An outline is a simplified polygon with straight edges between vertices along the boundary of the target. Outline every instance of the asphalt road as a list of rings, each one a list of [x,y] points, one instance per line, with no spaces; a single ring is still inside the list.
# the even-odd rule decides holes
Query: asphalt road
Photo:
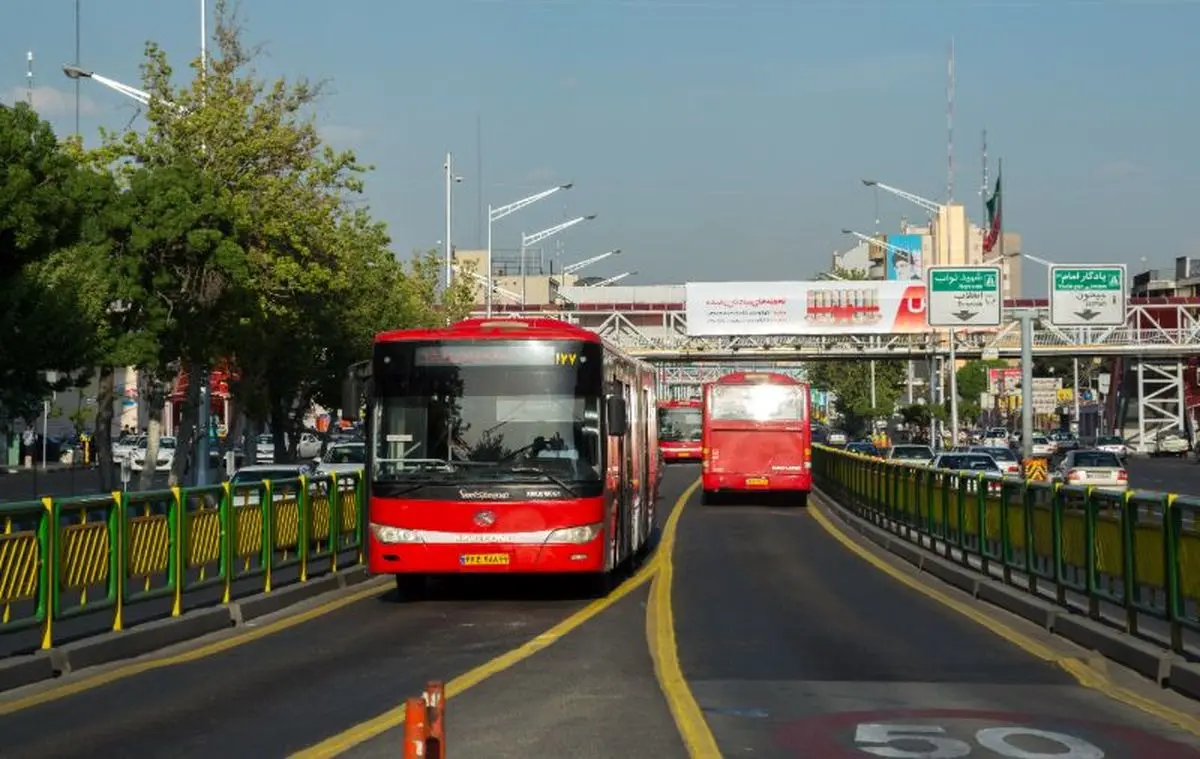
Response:
[[[420,693],[428,679],[448,680],[523,644],[590,602],[579,582],[537,579],[522,581],[488,578],[436,587],[428,600],[399,602],[391,589],[332,613],[211,656],[145,672],[5,715],[5,703],[39,690],[0,695],[0,755],[6,759],[91,757],[134,758],[281,757],[332,736]],[[561,701],[564,730],[539,722],[537,732],[552,748],[546,756],[610,757],[640,754],[580,753],[572,750],[589,724],[596,742],[611,734],[611,721],[594,721],[596,702],[626,688],[639,691],[649,708],[657,709],[653,732],[682,756],[668,710],[659,693],[647,658],[641,600],[633,594],[573,636],[506,674],[532,693]],[[495,758],[530,756],[524,753],[462,752],[470,737],[487,740],[489,720],[507,721],[510,713],[530,705],[489,688],[485,681],[478,693],[468,692],[452,702],[455,755]],[[675,472],[664,485],[664,500],[669,506],[694,476]],[[68,687],[94,673],[83,672],[60,679],[50,689]],[[610,658],[626,657],[621,671],[607,669]],[[574,666],[576,672],[565,681],[557,668]],[[638,673],[638,682],[625,683],[624,672]],[[388,756],[399,756],[398,743],[391,744]],[[624,707],[616,701],[608,707],[615,713]],[[518,721],[509,726],[524,733]]]
[[[1125,465],[1129,475],[1130,486],[1138,490],[1148,490],[1177,493],[1200,498],[1200,465],[1193,459],[1130,457]]]
[[[880,756],[921,759],[1199,759],[1200,749],[1166,723],[1079,686],[1066,674],[883,573],[840,544],[804,509],[750,505],[702,506],[694,496],[681,520],[674,551],[673,617],[682,669],[723,754],[762,758]],[[570,584],[493,582],[452,585],[425,601],[400,603],[389,592],[213,656],[135,675],[7,715],[0,696],[0,755],[7,757],[277,757],[328,738],[416,695],[428,679],[451,679],[530,640],[588,604]],[[646,587],[628,595],[556,643],[452,698],[447,709],[450,755],[496,759],[534,757],[683,759],[686,754],[647,652]],[[392,729],[352,748],[347,757],[398,756],[400,736]],[[658,518],[698,474],[687,466],[669,469]],[[1005,622],[1072,656],[1086,655],[1005,616]],[[53,685],[70,687],[81,675],[73,675]]]
[[[38,471],[28,470],[11,473],[0,473],[0,503],[33,500],[45,496],[65,497],[96,494],[100,492],[99,469],[79,467]],[[154,475],[150,489],[166,488],[167,474]],[[225,478],[223,469],[213,468],[209,474],[209,482],[222,482]],[[134,491],[141,490],[139,474],[135,473],[129,489]],[[113,478],[119,488],[119,469]]]
[[[675,551],[674,613],[682,668],[724,755],[732,757],[924,757],[1118,759],[1200,757],[1200,752],[1162,737],[1182,738],[1168,726],[1076,684],[1065,671],[1045,663],[953,611],[900,583],[836,542],[805,509],[752,506],[691,507],[682,518]],[[1009,752],[996,740],[1009,727]],[[1059,733],[1060,737],[1037,735],[1030,730]],[[1028,625],[1023,627],[1028,634],[1046,637]]]

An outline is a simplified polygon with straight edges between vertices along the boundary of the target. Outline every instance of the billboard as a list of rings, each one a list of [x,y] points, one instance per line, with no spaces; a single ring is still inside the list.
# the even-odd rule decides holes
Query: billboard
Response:
[[[994,367],[988,369],[988,392],[997,395],[1005,395],[1017,391],[1021,380],[1022,371],[1020,367],[1014,367],[998,368]]]
[[[894,281],[923,281],[922,253],[923,235],[906,234],[904,235],[887,235],[886,240],[889,247],[885,249],[886,259],[886,279]]]
[[[686,285],[686,311],[688,336],[883,334],[929,332],[925,315],[925,287],[923,283],[875,281],[799,281],[794,282],[693,282]]]

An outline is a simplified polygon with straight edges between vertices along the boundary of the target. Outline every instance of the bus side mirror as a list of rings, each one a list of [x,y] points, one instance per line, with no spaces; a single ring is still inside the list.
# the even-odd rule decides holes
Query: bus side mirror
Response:
[[[619,437],[624,436],[627,431],[627,424],[626,405],[623,397],[616,395],[608,395],[606,399],[605,410],[608,435]]]

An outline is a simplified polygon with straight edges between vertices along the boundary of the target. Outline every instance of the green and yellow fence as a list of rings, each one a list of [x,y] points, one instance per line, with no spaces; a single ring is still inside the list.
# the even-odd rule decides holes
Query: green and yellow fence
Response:
[[[864,519],[908,539],[921,542],[947,558],[1042,595],[1052,594],[1060,604],[1068,604],[1068,592],[1082,595],[1092,618],[1099,618],[1104,601],[1123,610],[1127,629],[1136,635],[1142,615],[1167,622],[1172,649],[1182,652],[1184,630],[1200,631],[1200,529],[1195,518],[1200,511],[1200,499],[1157,492],[1110,489],[954,472],[895,463],[821,446],[814,446],[814,476],[816,484]]]
[[[355,473],[272,481],[78,497],[0,504],[0,635],[39,627],[41,649],[57,644],[56,627],[69,618],[103,614],[105,628],[124,630],[132,607],[152,599],[165,599],[171,616],[181,615],[200,592],[208,589],[208,603],[229,603],[238,594],[269,591],[282,584],[297,582],[364,562],[365,494],[361,477]]]

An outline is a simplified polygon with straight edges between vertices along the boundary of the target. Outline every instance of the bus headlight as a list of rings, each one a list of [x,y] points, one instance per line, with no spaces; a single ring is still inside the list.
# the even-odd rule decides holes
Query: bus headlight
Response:
[[[388,544],[421,543],[421,538],[417,532],[406,528],[370,523],[369,528],[375,539],[382,543]]]
[[[546,538],[546,543],[584,544],[592,541],[601,533],[603,524],[593,524],[555,530]]]

